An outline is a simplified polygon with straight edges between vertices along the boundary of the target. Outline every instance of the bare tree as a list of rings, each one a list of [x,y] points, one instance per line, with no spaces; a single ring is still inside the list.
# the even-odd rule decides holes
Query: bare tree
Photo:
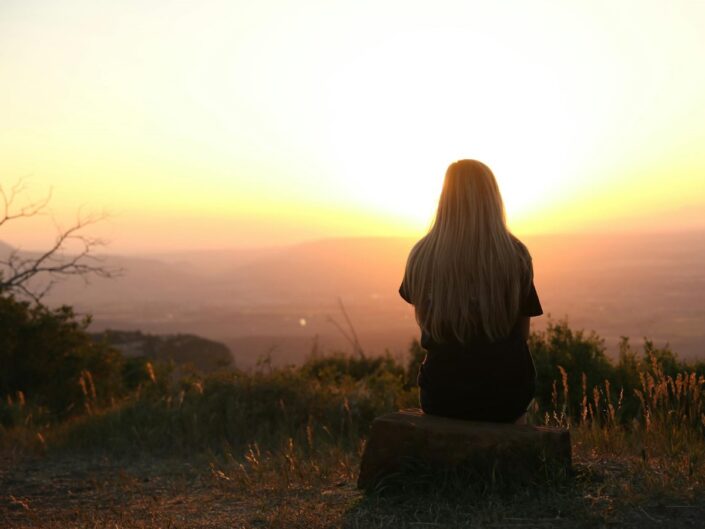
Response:
[[[85,235],[85,228],[107,218],[107,213],[83,215],[79,209],[75,222],[69,228],[61,228],[56,224],[57,234],[53,244],[43,252],[22,252],[14,247],[6,257],[0,258],[0,293],[7,292],[26,296],[40,304],[42,299],[58,281],[74,276],[80,276],[87,284],[91,276],[110,278],[118,276],[123,272],[120,268],[108,266],[104,258],[95,255],[95,250],[108,244],[105,240]],[[7,191],[0,183],[0,228],[8,222],[46,214],[52,194],[51,189],[43,199],[19,206],[15,203],[27,188],[23,177]],[[77,245],[79,249],[69,254],[66,249],[69,244]],[[36,279],[44,279],[44,284],[32,281]]]

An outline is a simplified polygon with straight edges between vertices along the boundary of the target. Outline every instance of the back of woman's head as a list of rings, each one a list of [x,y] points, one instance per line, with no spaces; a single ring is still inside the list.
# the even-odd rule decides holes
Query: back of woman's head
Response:
[[[522,294],[531,280],[531,262],[527,249],[507,229],[502,199],[493,172],[484,164],[475,160],[462,160],[453,163],[447,169],[434,223],[426,236],[417,243],[410,253],[405,273],[405,287],[415,305],[417,321],[436,341],[442,342],[452,338],[464,342],[483,334],[492,341],[507,336],[517,318]]]

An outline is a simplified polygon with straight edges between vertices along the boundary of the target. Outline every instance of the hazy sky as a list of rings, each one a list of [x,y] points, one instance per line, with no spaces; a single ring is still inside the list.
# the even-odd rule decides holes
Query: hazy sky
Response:
[[[453,160],[470,157],[484,160],[498,176],[512,227],[517,233],[604,229],[681,229],[705,227],[705,1],[467,1],[199,1],[3,0],[0,4],[0,183],[5,187],[27,175],[27,198],[38,198],[53,188],[52,212],[66,226],[82,204],[85,211],[110,211],[113,216],[92,232],[112,239],[111,251],[270,244],[341,235],[419,235],[432,215],[445,168]],[[42,246],[54,233],[47,217],[3,226],[0,238],[27,248]]]

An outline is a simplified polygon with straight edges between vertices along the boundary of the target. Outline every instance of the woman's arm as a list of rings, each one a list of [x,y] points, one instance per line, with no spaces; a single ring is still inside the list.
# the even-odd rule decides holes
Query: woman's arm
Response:
[[[521,335],[523,340],[527,341],[529,337],[530,331],[530,317],[526,316],[520,316],[518,324]]]

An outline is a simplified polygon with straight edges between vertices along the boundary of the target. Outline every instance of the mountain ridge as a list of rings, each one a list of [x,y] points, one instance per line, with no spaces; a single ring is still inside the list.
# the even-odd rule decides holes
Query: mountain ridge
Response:
[[[190,261],[162,262],[152,254],[141,258],[118,257],[107,263],[125,266],[126,276],[109,280],[96,279],[87,287],[78,278],[58,284],[46,299],[49,304],[67,303],[94,315],[94,329],[115,328],[139,328],[148,333],[192,333],[227,343],[236,358],[255,358],[273,348],[281,361],[300,359],[315,336],[319,336],[322,348],[344,348],[348,346],[331,320],[343,321],[338,301],[342,300],[362,340],[378,352],[387,348],[400,354],[418,332],[411,307],[400,299],[397,292],[409,251],[416,239],[408,237],[338,237],[309,241],[253,253],[223,250],[216,254],[193,254]],[[646,335],[661,343],[668,342],[685,357],[705,355],[705,275],[702,270],[705,259],[705,231],[641,234],[563,234],[526,236],[522,238],[532,252],[537,290],[546,314],[569,317],[572,325],[597,331],[612,347],[622,334],[639,339]],[[535,319],[537,329],[545,324],[546,318]]]

